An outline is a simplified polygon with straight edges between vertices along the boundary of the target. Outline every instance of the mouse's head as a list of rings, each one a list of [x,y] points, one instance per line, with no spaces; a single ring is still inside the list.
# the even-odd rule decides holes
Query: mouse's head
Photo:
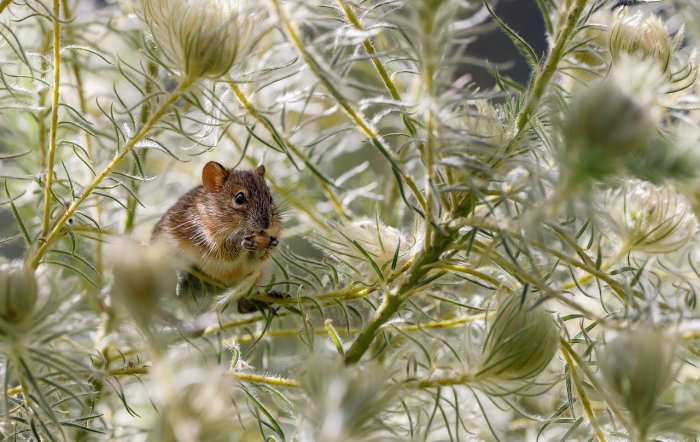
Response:
[[[215,162],[209,162],[203,167],[202,178],[206,199],[204,210],[208,232],[213,239],[220,241],[233,241],[248,251],[269,251],[278,245],[281,231],[281,216],[264,178],[266,168],[261,165],[253,171],[249,170],[230,170]]]

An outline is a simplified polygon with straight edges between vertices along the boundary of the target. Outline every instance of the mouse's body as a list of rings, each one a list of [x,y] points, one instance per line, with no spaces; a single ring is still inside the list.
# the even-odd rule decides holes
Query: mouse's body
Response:
[[[218,163],[210,162],[205,165],[202,174],[203,184],[192,189],[184,195],[167,211],[156,225],[153,232],[153,240],[166,240],[174,245],[189,263],[208,276],[226,285],[231,285],[257,272],[279,242],[281,230],[281,218],[264,178],[265,170],[262,165],[253,171],[228,170]]]

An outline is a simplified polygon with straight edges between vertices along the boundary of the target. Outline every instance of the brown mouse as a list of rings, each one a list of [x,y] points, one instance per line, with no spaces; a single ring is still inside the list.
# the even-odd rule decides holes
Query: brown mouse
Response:
[[[193,188],[179,199],[163,216],[153,229],[153,240],[167,239],[183,252],[185,258],[200,271],[224,285],[231,285],[260,270],[264,262],[279,243],[281,231],[281,216],[264,178],[266,169],[262,165],[254,170],[229,170],[217,162],[207,162],[202,171],[202,185]]]

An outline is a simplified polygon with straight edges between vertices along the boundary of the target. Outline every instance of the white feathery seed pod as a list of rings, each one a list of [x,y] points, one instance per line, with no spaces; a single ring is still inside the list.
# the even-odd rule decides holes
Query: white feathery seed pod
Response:
[[[540,305],[534,306],[527,300],[523,301],[519,296],[508,295],[500,304],[496,313],[492,320],[482,350],[478,370],[473,377],[485,390],[496,392],[517,391],[525,387],[546,369],[556,353],[558,346],[559,329],[552,315]]]
[[[35,307],[38,296],[38,289],[36,279],[33,272],[25,265],[20,260],[0,265],[0,318],[3,322],[15,324],[21,323],[31,315]]]
[[[149,391],[158,411],[151,418],[146,442],[195,442],[199,441],[222,442],[242,441],[241,426],[233,417],[237,413],[232,401],[235,391],[233,382],[222,367],[206,363],[197,364],[191,359],[172,353],[166,358],[154,365]]]
[[[639,329],[628,330],[617,336],[598,352],[598,364],[604,384],[608,387],[614,401],[618,402],[629,414],[635,435],[635,440],[644,441],[655,424],[656,416],[663,412],[659,405],[660,397],[671,385],[675,371],[677,342],[673,338],[655,330]]]
[[[630,180],[623,187],[608,191],[605,198],[604,210],[609,211],[613,224],[613,228],[625,250],[631,250],[654,254],[670,253],[686,245],[698,231],[698,222],[687,199],[669,185],[658,186],[645,181]]]
[[[406,235],[397,229],[379,222],[366,219],[362,219],[336,226],[336,236],[323,238],[323,242],[329,246],[335,256],[340,259],[355,258],[361,261],[366,261],[368,254],[383,272],[396,260],[396,266],[401,267],[412,255],[412,251],[419,242],[415,237]]]
[[[652,61],[623,55],[604,79],[578,88],[562,122],[563,145],[566,149],[563,161],[568,169],[570,184],[579,184],[590,179],[605,179],[621,171],[626,175],[657,182],[669,178],[685,178],[697,175],[697,158],[692,150],[680,148],[663,136],[661,129],[670,115],[670,107],[674,99],[672,86],[658,64]]]
[[[109,259],[114,277],[114,281],[112,293],[116,304],[126,309],[137,325],[146,330],[150,328],[153,315],[157,313],[162,295],[167,294],[175,295],[176,271],[179,265],[171,249],[167,244],[160,242],[148,245],[140,244],[128,238],[123,238],[111,245]]]
[[[154,39],[174,69],[178,70],[186,79],[210,78],[214,79],[226,75],[233,65],[244,59],[254,44],[254,28],[258,22],[256,18],[259,13],[255,2],[243,0],[143,0],[144,15]]]
[[[618,60],[624,53],[654,60],[666,71],[669,69],[672,55],[672,46],[670,37],[663,22],[658,16],[645,14],[638,12],[631,15],[619,15],[610,28],[609,47],[613,60]]]
[[[299,440],[305,442],[321,441],[328,442],[350,442],[369,441],[374,442],[392,440],[378,432],[385,423],[383,414],[384,410],[398,391],[397,386],[387,382],[388,374],[381,366],[370,364],[364,367],[352,367],[344,366],[341,361],[316,355],[308,360],[303,371],[300,375],[300,385],[307,397],[300,408],[301,419]]]

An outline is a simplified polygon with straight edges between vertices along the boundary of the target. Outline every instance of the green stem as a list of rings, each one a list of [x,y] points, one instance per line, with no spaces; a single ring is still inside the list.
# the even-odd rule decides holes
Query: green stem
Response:
[[[70,219],[80,206],[92,193],[97,187],[135,147],[137,143],[144,139],[157,122],[160,121],[170,108],[189,88],[192,84],[192,80],[184,79],[180,84],[166,99],[157,111],[150,117],[148,121],[126,144],[122,149],[105,167],[92,181],[83,191],[81,195],[73,201],[56,223],[42,244],[34,254],[31,260],[31,264],[32,268],[37,268],[40,263],[42,258],[47,252],[49,248],[58,238],[66,222]]]
[[[52,199],[52,188],[57,137],[60,82],[60,69],[61,65],[60,42],[61,25],[60,20],[60,0],[53,0],[53,13],[54,17],[53,30],[53,71],[52,102],[50,122],[50,131],[49,148],[47,162],[44,202],[44,206],[42,226],[42,235],[44,238],[48,234],[50,223]]]
[[[272,138],[281,141],[284,145],[289,150],[310,168],[314,177],[322,190],[325,192],[339,216],[347,220],[351,219],[335,191],[313,166],[307,156],[295,144],[291,143],[289,139],[279,134],[270,121],[259,112],[241,89],[234,82],[229,80],[228,82],[229,86],[236,96],[241,105],[245,108],[248,113],[265,128]]]
[[[310,69],[357,127],[369,140],[374,147],[389,161],[399,186],[402,186],[402,179],[406,183],[409,189],[418,202],[424,212],[427,212],[426,202],[424,197],[419,190],[413,179],[398,166],[391,150],[384,141],[365,119],[362,115],[355,110],[325,73],[320,64],[307,48],[302,40],[296,27],[289,19],[280,0],[271,0],[283,28],[287,35]]]
[[[524,106],[518,115],[516,121],[516,128],[518,132],[523,130],[530,120],[532,114],[539,103],[562,58],[570,38],[583,12],[588,0],[575,0],[567,12],[565,16],[564,26],[557,37],[555,43],[546,60],[543,68],[536,76],[530,89],[530,93],[526,101]]]
[[[568,349],[565,347],[561,347],[562,354],[569,368],[572,379],[583,408],[599,442],[606,442],[606,439],[594,414],[589,400],[584,388],[583,384],[579,376]]]
[[[461,225],[467,225],[481,229],[502,233],[522,241],[526,241],[530,245],[566,263],[585,271],[606,282],[622,301],[627,301],[627,295],[623,286],[617,281],[605,272],[577,260],[557,250],[553,249],[538,241],[526,238],[520,234],[511,230],[505,230],[493,224],[485,222],[483,219],[470,218],[465,220]]]
[[[78,61],[74,60],[71,64],[75,78],[79,104],[79,108],[82,114],[87,118],[88,110],[81,67]],[[95,241],[95,272],[97,277],[98,283],[102,280],[103,269],[102,248],[102,241]],[[91,164],[94,169],[96,161],[92,141],[92,135],[88,132],[84,130],[85,147]],[[73,16],[69,5],[68,0],[61,0],[62,4],[64,19],[68,20],[72,20]],[[101,219],[101,206],[100,201],[97,201],[94,208],[96,224],[100,225]],[[68,26],[64,31],[70,42],[75,42],[75,34],[72,26]]]
[[[436,387],[449,386],[466,385],[474,382],[474,376],[470,373],[465,373],[461,375],[453,377],[442,377],[417,380],[412,380],[405,383],[406,387],[417,389],[427,389]]]
[[[47,113],[44,109],[46,103],[47,89],[43,88],[39,91],[38,103],[41,110],[36,113],[38,132],[38,143],[40,154],[41,164],[46,164],[47,149],[46,142],[46,117]],[[46,79],[44,73],[48,70],[48,58],[49,48],[51,44],[51,32],[43,32],[43,25],[42,27],[43,37],[41,53],[42,53],[41,69],[42,75],[42,80]]]
[[[451,243],[451,234],[443,236],[436,236],[430,248],[422,251],[416,260],[406,281],[400,286],[395,294],[386,293],[383,302],[371,321],[366,325],[345,354],[345,364],[357,363],[368,349],[375,337],[378,330],[394,316],[404,302],[413,292],[427,273],[432,269],[432,265],[436,262]]]
[[[376,55],[375,49],[372,43],[368,38],[363,41],[363,46],[370,57],[376,71],[393,99],[400,101],[401,99],[400,95],[396,86],[389,76],[388,72],[380,60]],[[351,8],[344,0],[337,0],[338,3],[349,22],[359,31],[365,31],[364,27]]]
[[[239,382],[246,382],[270,385],[279,387],[298,388],[300,385],[298,381],[294,379],[261,375],[253,373],[233,372],[229,372],[228,375],[233,379]],[[111,376],[124,376],[147,375],[149,372],[149,368],[145,366],[138,367],[108,370],[108,374]]]
[[[127,201],[127,212],[125,221],[124,232],[129,233],[133,230],[134,226],[135,218],[137,207],[137,200],[134,196],[130,194]],[[145,82],[144,92],[147,97],[153,92],[154,87],[152,79],[157,76],[158,65],[153,61],[149,61],[148,66],[148,76]],[[144,104],[140,116],[141,124],[144,125],[148,120],[151,111],[150,100],[147,100]],[[140,184],[139,180],[134,180],[132,184],[134,194],[138,195]],[[142,167],[146,164],[148,150],[144,150],[140,159]],[[132,169],[132,175],[135,176],[139,173],[138,166],[135,160]]]
[[[576,364],[583,372],[588,380],[593,386],[603,397],[613,413],[627,429],[631,428],[627,420],[624,416],[622,412],[617,406],[608,393],[608,390],[601,384],[582,358],[575,352],[573,348],[566,339],[560,337],[560,347],[572,357]]]
[[[0,2],[0,14],[11,4],[12,0],[3,0],[1,1]]]
[[[466,324],[479,320],[485,319],[488,315],[484,313],[471,315],[454,318],[407,325],[395,325],[393,328],[405,333],[414,333],[427,330],[442,329],[448,329],[462,327]],[[269,330],[265,335],[266,338],[278,338],[293,337],[298,335],[299,329],[279,329],[277,330]],[[340,336],[350,336],[359,333],[361,330],[357,328],[339,328],[334,331]],[[236,335],[236,342],[239,344],[245,344],[254,341],[258,336],[249,334]],[[318,336],[322,336],[328,333],[327,329],[315,328],[313,332]]]

